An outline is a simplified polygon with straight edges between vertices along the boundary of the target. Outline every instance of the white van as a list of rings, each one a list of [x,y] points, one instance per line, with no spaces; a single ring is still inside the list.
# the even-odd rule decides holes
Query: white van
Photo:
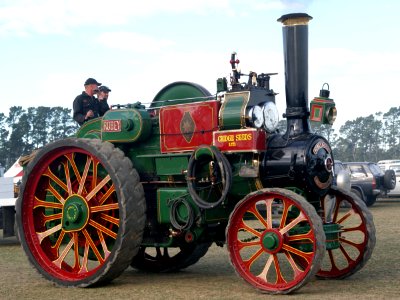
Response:
[[[400,196],[400,162],[398,163],[396,163],[387,165],[388,167],[388,169],[390,169],[394,170],[396,177],[396,185],[394,189],[389,191],[387,194],[389,196]]]
[[[377,162],[378,166],[380,167],[382,171],[385,171],[389,169],[391,165],[400,164],[400,159],[392,159],[390,160],[382,160]]]

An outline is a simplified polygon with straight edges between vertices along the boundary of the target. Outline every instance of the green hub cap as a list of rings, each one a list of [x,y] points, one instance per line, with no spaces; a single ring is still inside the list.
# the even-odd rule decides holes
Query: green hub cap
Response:
[[[274,232],[268,232],[263,236],[262,241],[262,243],[265,249],[272,251],[276,250],[278,248],[280,240],[278,234]]]
[[[78,195],[73,195],[67,199],[64,205],[63,210],[63,214],[62,223],[64,231],[77,231],[82,229],[86,224],[88,220],[89,216],[89,209],[85,200],[85,199]]]

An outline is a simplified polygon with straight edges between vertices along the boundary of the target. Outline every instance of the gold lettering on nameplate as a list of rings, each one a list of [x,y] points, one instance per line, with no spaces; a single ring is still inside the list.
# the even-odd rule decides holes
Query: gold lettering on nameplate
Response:
[[[227,146],[230,147],[234,147],[238,146],[237,142],[242,143],[244,142],[248,142],[253,140],[253,134],[251,133],[238,133],[236,134],[230,134],[218,135],[217,140],[220,143],[227,143]]]
[[[102,131],[105,132],[121,132],[121,120],[103,120],[103,126]]]

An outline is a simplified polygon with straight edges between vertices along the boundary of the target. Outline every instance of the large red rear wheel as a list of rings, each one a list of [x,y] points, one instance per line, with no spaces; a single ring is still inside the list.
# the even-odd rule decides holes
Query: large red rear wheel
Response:
[[[66,139],[55,142],[44,147],[29,164],[25,173],[17,206],[17,218],[19,234],[22,246],[32,264],[44,277],[60,285],[85,287],[110,281],[124,271],[138,251],[142,238],[145,221],[145,202],[143,189],[140,183],[138,173],[133,169],[131,161],[118,149],[111,144],[97,140],[79,139]]]
[[[293,291],[304,285],[319,269],[325,250],[325,237],[321,220],[314,208],[302,197],[290,191],[282,189],[264,189],[250,194],[238,203],[231,215],[227,229],[227,244],[231,262],[239,275],[247,282],[263,292],[274,294],[285,294]]]
[[[328,196],[331,196],[333,200],[332,211],[332,219],[327,221],[331,223],[340,225],[339,242],[339,248],[333,249],[328,249],[317,275],[317,277],[322,278],[342,279],[351,275],[358,271],[364,266],[371,256],[376,242],[375,233],[375,229],[372,215],[369,211],[364,202],[353,194],[334,187],[328,191]],[[323,218],[325,218],[327,208],[322,200],[322,208]]]

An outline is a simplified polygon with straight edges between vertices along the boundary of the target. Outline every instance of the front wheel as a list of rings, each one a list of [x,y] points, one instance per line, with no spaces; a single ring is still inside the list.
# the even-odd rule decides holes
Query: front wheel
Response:
[[[19,237],[23,248],[33,266],[47,279],[60,285],[84,287],[106,283],[120,275],[129,265],[132,258],[138,251],[142,238],[145,221],[145,202],[143,189],[139,181],[139,177],[130,160],[110,143],[93,140],[71,138],[55,142],[44,147],[29,164],[23,178],[20,195],[16,206]]]
[[[327,194],[334,199],[331,216],[332,216],[331,223],[340,225],[339,242],[339,247],[335,249],[328,249],[320,269],[317,274],[317,277],[322,278],[340,279],[348,277],[358,271],[364,266],[371,256],[376,242],[375,232],[375,228],[372,215],[364,203],[357,197],[350,193],[340,189],[332,187]],[[322,214],[325,214],[326,208],[321,200],[322,206]]]
[[[325,250],[325,236],[321,220],[314,208],[302,197],[288,190],[277,189],[263,189],[250,194],[238,203],[231,214],[226,232],[230,260],[236,271],[244,280],[254,287],[264,292],[272,294],[287,294],[299,288],[308,282],[320,268]]]

